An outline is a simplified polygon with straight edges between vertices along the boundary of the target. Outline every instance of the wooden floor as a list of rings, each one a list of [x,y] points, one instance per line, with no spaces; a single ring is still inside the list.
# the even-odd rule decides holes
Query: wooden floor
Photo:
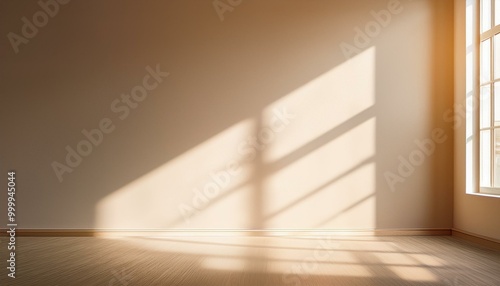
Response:
[[[394,285],[500,285],[500,252],[478,247],[449,236],[445,237],[337,237],[326,238],[286,237],[163,237],[110,239],[104,238],[81,238],[19,237],[17,241],[17,271],[15,279],[8,278],[6,270],[6,237],[2,237],[1,259],[3,263],[0,285],[113,285],[117,286],[136,285],[201,285],[205,286],[240,285]]]

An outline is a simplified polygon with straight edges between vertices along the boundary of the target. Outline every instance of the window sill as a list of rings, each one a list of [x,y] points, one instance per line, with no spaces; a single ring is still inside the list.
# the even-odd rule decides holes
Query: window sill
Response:
[[[467,195],[479,196],[483,197],[487,197],[500,198],[500,195],[495,194],[479,193],[467,193]]]

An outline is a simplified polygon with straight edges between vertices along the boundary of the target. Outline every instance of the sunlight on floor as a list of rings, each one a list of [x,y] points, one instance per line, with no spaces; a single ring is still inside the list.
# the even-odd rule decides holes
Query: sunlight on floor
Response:
[[[439,281],[438,277],[437,277],[431,272],[427,269],[422,267],[400,266],[389,266],[388,268],[401,278],[408,281],[431,281],[435,282]]]
[[[399,237],[329,235],[325,234],[277,236],[252,236],[223,232],[191,232],[181,236],[181,232],[165,233],[139,237],[123,237],[112,239],[88,237],[20,237],[19,261],[29,261],[23,264],[24,273],[19,277],[22,285],[40,285],[39,281],[47,281],[48,285],[111,285],[110,280],[115,279],[117,272],[131,279],[129,285],[241,285],[258,286],[295,285],[466,285],[497,285],[499,281],[500,253],[483,249],[450,236],[419,237],[415,236]],[[72,273],[58,278],[54,273]],[[8,238],[0,237],[3,243]]]
[[[309,277],[316,276],[345,277],[386,277],[416,282],[437,282],[441,280],[429,269],[447,267],[447,262],[431,254],[409,251],[413,246],[398,244],[398,238],[371,237],[319,236],[312,238],[252,236],[217,236],[209,237],[199,236],[173,237],[166,235],[145,237],[128,237],[120,239],[134,247],[163,253],[178,253],[184,255],[190,255],[201,256],[200,267],[210,270],[244,273],[249,271],[258,273],[263,272],[282,275],[284,280],[291,280],[296,279],[305,280]]]

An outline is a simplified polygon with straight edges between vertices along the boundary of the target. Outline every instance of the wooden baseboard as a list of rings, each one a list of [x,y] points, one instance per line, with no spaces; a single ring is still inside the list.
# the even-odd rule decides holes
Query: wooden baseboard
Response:
[[[94,230],[86,229],[16,229],[15,235],[19,237],[93,237],[98,233]],[[8,236],[7,229],[2,229],[0,235],[1,236]]]
[[[187,229],[165,230],[143,230],[89,229],[16,229],[16,236],[23,237],[116,237],[139,236],[325,236],[329,235],[338,236],[447,236],[451,235],[451,229],[377,229],[343,230],[284,229],[258,230],[239,230],[217,229]],[[7,236],[7,229],[1,229],[0,236]]]
[[[115,237],[160,236],[180,237],[193,236],[299,236],[303,237],[312,236],[325,236],[329,235],[338,236],[450,236],[450,235],[491,249],[500,250],[500,240],[486,237],[457,229],[393,229],[349,230],[318,230],[306,229],[298,230],[294,229],[252,230],[205,229],[199,229],[189,230],[185,229],[169,230],[138,230],[96,229],[16,229],[16,236],[23,237]],[[0,229],[0,237],[8,236],[7,229]]]
[[[495,239],[476,234],[461,230],[457,229],[452,229],[452,236],[477,244],[481,245],[481,246],[500,251],[500,240]]]

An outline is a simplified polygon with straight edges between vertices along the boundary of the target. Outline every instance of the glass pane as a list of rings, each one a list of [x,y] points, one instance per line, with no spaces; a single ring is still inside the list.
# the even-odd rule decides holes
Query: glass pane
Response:
[[[490,65],[490,39],[487,39],[481,43],[481,53],[480,74],[481,80],[480,78],[481,83],[487,82],[491,80]]]
[[[495,26],[500,24],[500,0],[495,0]]]
[[[500,78],[500,34],[498,34],[494,36],[494,77],[495,79]]]
[[[480,186],[485,187],[490,187],[491,182],[490,179],[491,178],[490,149],[491,144],[490,139],[490,131],[488,130],[486,131],[481,131],[480,136]]]
[[[486,86],[481,87],[480,102],[480,128],[489,127],[491,126],[491,100],[490,85]]]
[[[494,161],[494,187],[500,187],[500,129],[495,129],[495,137],[494,144],[495,142],[494,149],[494,157],[493,155]]]
[[[500,126],[500,82],[496,82],[494,85],[494,125],[496,126]]]
[[[490,29],[491,29],[491,1],[493,0],[481,0],[481,33]]]

